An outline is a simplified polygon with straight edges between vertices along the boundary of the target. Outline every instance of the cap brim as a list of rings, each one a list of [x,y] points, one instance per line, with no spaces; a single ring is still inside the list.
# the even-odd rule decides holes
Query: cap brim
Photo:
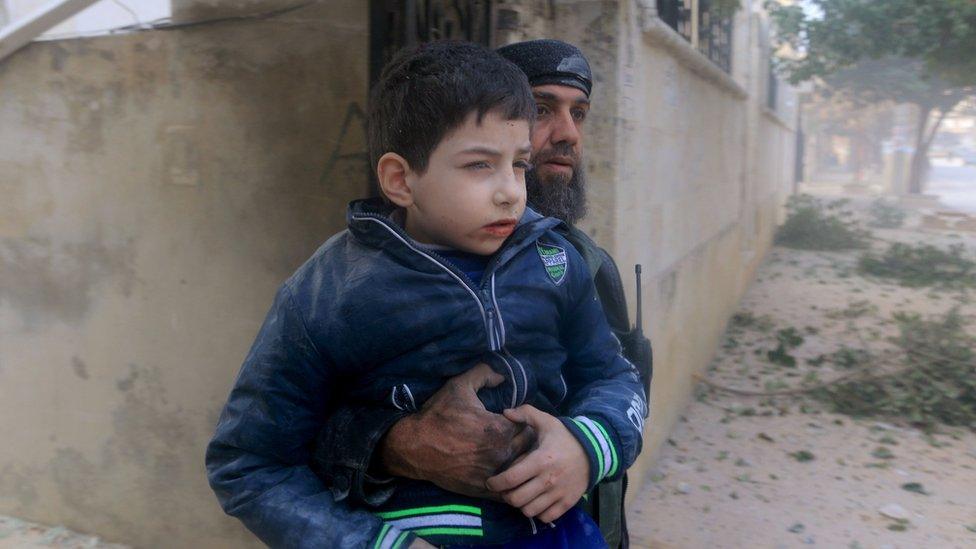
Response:
[[[530,79],[530,86],[551,85],[560,85],[572,87],[581,90],[589,96],[591,91],[590,86],[575,75],[544,75]]]

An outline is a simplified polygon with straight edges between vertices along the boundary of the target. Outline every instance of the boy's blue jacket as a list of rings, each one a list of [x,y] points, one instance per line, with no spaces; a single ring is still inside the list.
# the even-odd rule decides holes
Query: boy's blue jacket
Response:
[[[434,543],[490,544],[529,534],[541,525],[504,504],[452,494],[426,483],[405,480],[375,515],[352,509],[334,498],[344,487],[327,487],[309,468],[312,445],[328,414],[340,405],[365,404],[388,407],[392,416],[415,410],[448,379],[484,360],[506,378],[506,382],[479,395],[492,412],[528,403],[559,417],[584,448],[590,461],[590,485],[620,476],[641,450],[641,429],[647,413],[644,391],[634,366],[624,358],[598,301],[587,266],[571,244],[551,229],[560,222],[527,210],[515,231],[493,258],[477,286],[451,264],[409,238],[378,200],[352,202],[348,212],[349,229],[330,238],[281,288],[236,381],[206,454],[209,481],[224,508],[271,547],[405,547],[417,534]]]

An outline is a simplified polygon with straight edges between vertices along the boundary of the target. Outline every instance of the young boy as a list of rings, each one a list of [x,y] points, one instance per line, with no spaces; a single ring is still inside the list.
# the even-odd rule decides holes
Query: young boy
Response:
[[[339,403],[363,403],[390,407],[392,414],[417,410],[446,380],[485,361],[506,381],[478,393],[488,409],[522,422],[533,416],[552,418],[540,434],[540,447],[563,449],[570,473],[557,477],[547,470],[529,476],[513,492],[532,496],[515,508],[503,502],[454,494],[428,483],[399,478],[393,495],[374,511],[386,522],[376,532],[375,547],[403,547],[417,536],[437,544],[549,546],[557,539],[562,546],[591,547],[603,543],[597,527],[573,504],[602,479],[619,477],[639,454],[646,404],[635,368],[621,356],[619,344],[610,332],[584,262],[568,242],[550,229],[559,223],[525,208],[524,172],[529,166],[529,130],[536,110],[524,73],[493,52],[472,44],[439,41],[401,55],[386,67],[372,95],[369,119],[370,157],[386,200],[353,201],[348,210],[349,229],[331,238],[283,285],[236,382],[207,455],[211,483],[228,512],[235,513],[263,539],[289,539],[266,533],[270,512],[283,512],[288,503],[280,495],[268,506],[247,505],[272,483],[247,483],[240,480],[262,467],[245,458],[268,454],[289,465],[307,459],[309,443],[324,415]],[[568,446],[546,445],[554,439],[571,441]]]

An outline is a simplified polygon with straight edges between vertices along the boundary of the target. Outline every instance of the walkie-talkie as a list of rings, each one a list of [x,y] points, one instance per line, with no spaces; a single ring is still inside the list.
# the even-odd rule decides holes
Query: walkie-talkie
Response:
[[[632,336],[633,353],[645,392],[645,397],[649,398],[651,380],[653,373],[653,352],[651,344],[644,336],[643,332],[642,309],[642,282],[641,280],[642,268],[641,264],[635,264],[636,286],[636,320]]]
[[[635,264],[636,286],[636,321],[635,330],[638,336],[643,336],[642,325],[642,287],[641,278],[642,268],[641,264]]]

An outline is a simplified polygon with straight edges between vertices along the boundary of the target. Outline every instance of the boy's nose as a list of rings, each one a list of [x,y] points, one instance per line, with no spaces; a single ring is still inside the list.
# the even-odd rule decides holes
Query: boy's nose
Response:
[[[519,202],[521,198],[525,193],[525,183],[513,170],[503,176],[504,178],[496,189],[493,197],[496,205],[503,206],[510,206]]]

